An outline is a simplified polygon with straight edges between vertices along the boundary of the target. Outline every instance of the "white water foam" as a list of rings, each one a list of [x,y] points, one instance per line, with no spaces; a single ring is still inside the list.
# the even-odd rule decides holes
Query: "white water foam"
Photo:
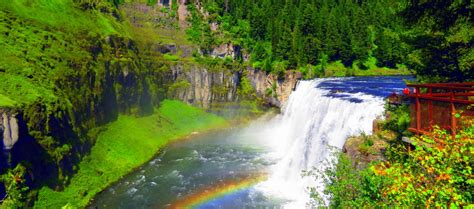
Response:
[[[383,112],[383,98],[359,93],[354,94],[342,93],[349,97],[357,99],[361,102],[352,102],[348,99],[326,96],[332,92],[317,88],[318,84],[328,79],[318,79],[310,81],[301,81],[296,89],[291,95],[281,114],[276,117],[263,127],[261,139],[264,143],[271,147],[271,158],[277,159],[277,163],[269,171],[270,175],[268,180],[255,187],[268,196],[290,200],[284,208],[312,208],[307,204],[311,201],[309,187],[321,186],[321,182],[316,181],[313,177],[303,177],[302,172],[316,167],[327,166],[322,163],[330,158],[330,146],[342,148],[348,136],[360,134],[362,131],[368,134],[372,133],[372,124],[374,119]]]

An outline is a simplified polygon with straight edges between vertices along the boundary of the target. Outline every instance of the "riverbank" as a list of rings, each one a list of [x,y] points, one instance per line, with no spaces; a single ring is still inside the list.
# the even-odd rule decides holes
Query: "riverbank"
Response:
[[[404,65],[400,64],[393,68],[385,67],[380,67],[374,64],[369,66],[364,69],[355,64],[351,66],[346,66],[340,61],[334,61],[336,62],[331,62],[324,65],[319,64],[315,66],[309,65],[297,69],[298,72],[301,73],[301,77],[306,80],[310,80],[316,77],[318,78],[341,77],[356,77],[379,76],[413,76],[414,72]]]
[[[367,69],[361,69],[355,65],[351,67],[347,67],[339,61],[340,62],[332,62],[327,65],[324,73],[326,77],[336,77],[359,76],[393,76],[410,75],[414,74],[405,66],[401,65],[396,68],[393,68],[372,66]]]
[[[81,208],[86,206],[95,195],[137,167],[148,161],[156,154],[159,149],[163,147],[168,143],[184,137],[196,131],[202,131],[226,127],[228,123],[223,118],[207,113],[202,110],[177,101],[165,100],[152,116],[138,117],[121,115],[118,120],[105,126],[103,131],[99,133],[97,140],[91,151],[91,153],[80,162],[78,166],[78,173],[72,177],[69,185],[62,191],[54,191],[47,187],[41,188],[38,193],[38,199],[35,204],[35,208],[61,208],[66,205],[73,208],[77,207]]]

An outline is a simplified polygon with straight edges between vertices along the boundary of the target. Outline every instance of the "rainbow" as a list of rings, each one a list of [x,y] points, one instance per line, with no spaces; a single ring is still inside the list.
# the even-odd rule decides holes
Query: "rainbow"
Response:
[[[176,209],[191,208],[195,208],[201,205],[221,197],[238,192],[251,187],[260,182],[264,181],[268,177],[264,173],[252,176],[237,180],[232,180],[226,181],[207,187],[201,189],[196,192],[177,201],[171,204],[169,208]]]

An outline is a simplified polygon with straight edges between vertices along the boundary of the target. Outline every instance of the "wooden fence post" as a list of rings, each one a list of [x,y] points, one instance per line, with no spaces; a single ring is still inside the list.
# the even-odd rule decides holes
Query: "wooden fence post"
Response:
[[[433,123],[433,102],[432,100],[428,100],[428,116],[429,124],[429,128],[432,129]],[[432,96],[432,89],[430,86],[428,89],[428,93],[431,98]]]
[[[416,87],[416,93],[415,91],[416,101],[416,126],[417,132],[421,133],[421,108],[419,94],[420,96],[420,88],[418,87]]]
[[[456,115],[456,111],[454,101],[454,93],[452,89],[450,92],[450,96],[451,114],[451,132],[453,139],[456,135],[456,131],[457,127],[455,113]]]

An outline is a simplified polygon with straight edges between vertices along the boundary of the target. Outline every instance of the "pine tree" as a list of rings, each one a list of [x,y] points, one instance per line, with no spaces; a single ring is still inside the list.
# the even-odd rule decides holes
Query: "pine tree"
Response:
[[[474,80],[474,47],[473,19],[472,21],[474,7],[471,1],[467,0],[456,1],[452,0],[438,1],[434,0],[422,1],[423,2],[412,0],[406,10],[402,12],[407,24],[412,27],[412,35],[406,38],[416,49],[409,55],[411,67],[415,69],[418,76],[425,80],[440,81],[453,81]]]

